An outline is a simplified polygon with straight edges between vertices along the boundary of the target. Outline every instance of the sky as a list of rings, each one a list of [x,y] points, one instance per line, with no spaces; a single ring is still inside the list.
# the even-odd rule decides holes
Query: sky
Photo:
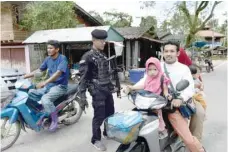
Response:
[[[141,20],[140,17],[150,15],[155,16],[158,21],[158,25],[160,25],[167,17],[171,17],[172,13],[172,9],[174,4],[176,1],[156,1],[156,4],[153,9],[148,10],[140,10],[140,5],[139,1],[130,0],[105,0],[107,1],[101,0],[86,0],[88,1],[82,0],[76,0],[76,3],[88,12],[94,10],[99,13],[101,14],[106,11],[111,11],[114,9],[120,12],[124,12],[129,14],[133,16],[133,21],[132,26],[137,26],[139,25]],[[217,6],[214,12],[214,18],[218,18],[219,20],[219,24],[221,25],[227,17],[223,16],[224,12],[226,12],[228,7],[228,2],[224,1]]]

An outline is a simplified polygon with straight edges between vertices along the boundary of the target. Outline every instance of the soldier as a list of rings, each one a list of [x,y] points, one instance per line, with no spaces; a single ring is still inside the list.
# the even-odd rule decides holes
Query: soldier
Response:
[[[95,148],[101,151],[105,151],[106,149],[105,145],[101,141],[101,130],[100,128],[104,120],[111,115],[114,114],[114,103],[112,94],[114,87],[111,82],[111,79],[109,69],[109,62],[107,56],[103,52],[105,45],[105,40],[107,37],[107,31],[95,29],[91,34],[92,36],[92,40],[93,44],[92,49],[84,54],[80,62],[80,68],[79,68],[81,79],[79,84],[80,90],[79,96],[81,100],[80,104],[83,108],[88,107],[88,103],[86,100],[86,90],[87,88],[92,97],[92,105],[94,109],[94,115],[92,123],[92,137],[91,142]],[[103,135],[106,139],[107,137],[106,130],[104,128]]]

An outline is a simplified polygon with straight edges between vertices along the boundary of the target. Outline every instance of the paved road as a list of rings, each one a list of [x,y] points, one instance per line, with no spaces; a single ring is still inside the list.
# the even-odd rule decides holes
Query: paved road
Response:
[[[205,122],[203,143],[208,150],[210,152],[226,152],[227,150],[227,62],[223,63],[223,64],[216,67],[214,72],[212,72],[208,74],[203,75],[205,86],[206,99],[208,104],[207,115],[207,119]]]
[[[28,133],[23,132],[14,146],[5,151],[8,152],[97,152],[90,143],[91,133],[91,122],[93,111],[90,103],[90,107],[87,111],[87,114],[83,114],[79,122],[71,126],[59,126],[61,127],[58,131],[54,133],[50,133],[45,131],[38,133],[28,130]],[[205,92],[207,96],[206,98],[208,103],[207,118],[208,119],[205,123],[204,137],[203,142],[205,146],[209,152],[226,152],[227,146],[226,147],[227,141],[226,137],[227,131],[227,91],[227,64],[224,64],[217,67],[214,72],[208,74],[204,74],[203,77],[205,84]],[[124,110],[132,108],[134,106],[125,98],[115,100],[116,111]],[[114,152],[118,145],[118,143],[111,141],[103,141],[107,144],[108,152]]]

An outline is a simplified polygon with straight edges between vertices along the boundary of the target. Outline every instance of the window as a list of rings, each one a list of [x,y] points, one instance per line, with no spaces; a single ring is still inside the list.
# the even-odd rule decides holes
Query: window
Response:
[[[46,51],[47,49],[46,44],[34,44],[34,51]]]
[[[19,10],[18,5],[13,4],[12,6],[12,10],[14,17],[15,21],[14,19],[15,24],[19,24],[20,19],[19,16]]]

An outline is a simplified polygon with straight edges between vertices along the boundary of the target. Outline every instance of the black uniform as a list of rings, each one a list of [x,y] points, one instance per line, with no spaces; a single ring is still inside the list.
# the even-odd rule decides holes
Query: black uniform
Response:
[[[96,140],[97,141],[101,140],[101,131],[100,127],[105,119],[106,118],[111,115],[114,114],[114,104],[113,97],[111,92],[114,88],[114,87],[111,82],[111,76],[109,70],[109,63],[107,58],[104,53],[101,52],[94,49],[91,49],[91,50],[85,53],[82,58],[80,62],[80,66],[79,70],[81,75],[81,80],[79,85],[80,89],[81,98],[86,98],[85,94],[87,87],[92,97],[92,105],[94,109],[94,115],[92,125],[93,136],[91,141],[93,144]],[[98,34],[102,34],[98,30],[96,34],[92,33],[93,37],[101,39]],[[104,130],[103,134],[106,135],[106,131]]]

